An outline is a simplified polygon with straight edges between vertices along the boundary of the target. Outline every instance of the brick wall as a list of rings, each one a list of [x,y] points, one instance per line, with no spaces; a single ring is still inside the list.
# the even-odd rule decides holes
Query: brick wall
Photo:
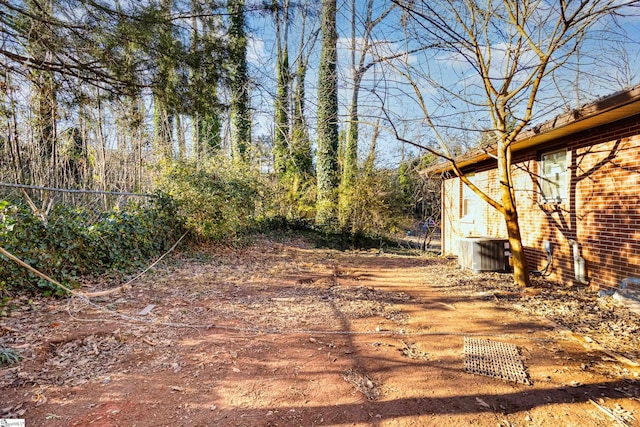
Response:
[[[522,233],[530,268],[542,269],[547,263],[543,244],[545,240],[551,241],[554,248],[550,279],[566,284],[574,283],[573,258],[571,240],[578,242],[581,253],[586,262],[590,284],[594,288],[617,287],[624,277],[640,277],[640,115],[613,124],[593,129],[537,147],[533,150],[515,155],[513,172]],[[472,227],[461,221],[463,191],[458,178],[444,180],[443,192],[444,223],[443,248],[446,254],[457,254],[457,238],[476,234],[506,239],[506,229],[502,216],[485,203],[475,209]],[[568,199],[560,204],[541,204],[538,192],[537,177],[540,154],[563,148],[568,149],[569,172]],[[491,163],[474,165],[474,180],[489,194],[497,198],[498,188],[496,173]]]

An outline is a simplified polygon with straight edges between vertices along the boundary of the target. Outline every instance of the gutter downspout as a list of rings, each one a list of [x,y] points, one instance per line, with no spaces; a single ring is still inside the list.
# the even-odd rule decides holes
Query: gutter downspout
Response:
[[[445,197],[445,181],[443,178],[441,181],[441,214],[440,225],[441,231],[440,229],[441,251],[441,255],[444,255],[446,253],[445,248],[446,237],[445,229],[446,217],[445,200],[444,195]]]
[[[569,238],[568,242],[572,247],[573,258],[574,264],[574,277],[576,281],[580,283],[585,285],[589,284],[589,280],[587,276],[586,261],[581,257],[580,253],[580,249],[579,245],[577,241]]]

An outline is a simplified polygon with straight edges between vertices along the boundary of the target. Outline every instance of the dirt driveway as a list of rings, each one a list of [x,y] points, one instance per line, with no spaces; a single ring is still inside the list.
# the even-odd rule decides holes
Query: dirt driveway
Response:
[[[239,251],[217,247],[178,255],[152,275],[147,275],[125,293],[93,300],[93,306],[79,299],[56,301],[39,299],[1,319],[0,344],[21,350],[23,362],[0,369],[0,418],[26,418],[26,426],[431,426],[591,426],[640,425],[640,370],[632,365],[638,358],[639,317],[583,291],[561,289],[542,282],[526,293],[512,287],[506,275],[461,273],[454,261],[433,257],[313,249],[307,241],[298,238],[277,242],[265,239]],[[532,386],[464,372],[464,337],[516,345]],[[504,362],[503,356],[494,356],[488,363]]]

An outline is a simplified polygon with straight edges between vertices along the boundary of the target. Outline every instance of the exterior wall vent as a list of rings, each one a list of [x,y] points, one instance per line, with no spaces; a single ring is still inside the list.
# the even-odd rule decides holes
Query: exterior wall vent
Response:
[[[459,246],[458,261],[461,268],[471,270],[475,273],[486,271],[492,271],[503,272],[509,270],[509,246],[508,239],[504,239],[485,237],[468,237],[459,239]]]

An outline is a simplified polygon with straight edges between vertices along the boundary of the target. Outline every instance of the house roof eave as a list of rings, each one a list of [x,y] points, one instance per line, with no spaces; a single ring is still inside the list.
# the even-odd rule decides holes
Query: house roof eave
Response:
[[[587,104],[582,107],[560,115],[546,122],[528,129],[521,133],[512,145],[512,151],[515,152],[541,145],[541,144],[599,126],[617,121],[640,113],[640,84],[631,89],[619,92]],[[477,150],[456,159],[457,167],[462,168],[487,160],[495,155],[495,150]],[[432,166],[422,171],[424,175],[430,176],[439,175],[453,169],[450,161]]]

